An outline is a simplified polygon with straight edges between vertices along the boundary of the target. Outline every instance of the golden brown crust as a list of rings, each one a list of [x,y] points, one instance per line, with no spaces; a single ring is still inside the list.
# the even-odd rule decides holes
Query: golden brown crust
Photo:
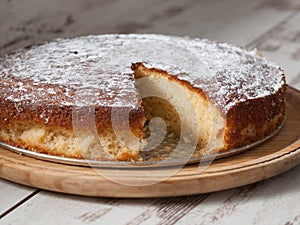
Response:
[[[50,105],[44,103],[40,103],[37,105],[33,104],[29,104],[15,103],[4,98],[0,95],[0,126],[5,127],[14,122],[31,122],[39,124],[43,124],[50,127],[61,127],[67,129],[72,129],[73,126],[72,121],[72,106]],[[136,136],[142,137],[141,131],[143,127],[145,121],[143,108],[141,106],[131,110],[128,118],[130,127]],[[95,107],[95,124],[98,129],[108,129],[112,128],[111,115],[112,107]],[[123,110],[126,116],[127,108],[119,108],[118,110],[122,112]],[[49,118],[45,121],[44,117]]]
[[[225,142],[227,146],[223,151],[227,149],[236,148],[243,146],[262,139],[267,136],[271,135],[284,122],[285,116],[285,85],[277,93],[263,98],[255,99],[250,100],[245,102],[241,102],[235,106],[231,108],[226,116],[227,125],[225,135]]]

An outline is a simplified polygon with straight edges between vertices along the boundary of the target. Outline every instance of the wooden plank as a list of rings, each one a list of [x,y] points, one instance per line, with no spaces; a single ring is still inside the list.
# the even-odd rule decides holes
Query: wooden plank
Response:
[[[256,39],[252,45],[251,43],[251,47],[256,47],[262,52],[264,56],[281,64],[285,71],[286,75],[287,82],[294,87],[300,89],[300,25],[300,9],[294,13],[292,13],[288,20],[284,20],[276,26],[271,29]]]
[[[191,1],[188,5],[185,1],[181,1],[181,6],[178,2],[175,8],[178,12],[176,15],[169,18],[164,17],[152,26],[152,27],[139,30],[139,32],[159,32],[177,35],[186,35],[194,37],[208,38],[241,45],[245,45],[263,32],[276,24],[290,14],[293,8],[296,8],[300,6],[299,0],[285,0],[284,3],[277,1],[267,1],[263,0],[247,1],[232,0],[222,1],[210,1]]]
[[[47,225],[56,224],[99,224],[99,220],[103,224],[125,224],[135,217],[147,209],[148,205],[151,204],[152,200],[135,201],[123,199],[124,200],[116,199],[94,198],[90,198],[74,196],[71,197],[67,195],[43,192],[37,196],[35,196],[29,201],[2,219],[3,224],[24,224],[25,220],[27,224],[49,224]]]
[[[74,17],[83,19],[87,15],[85,13],[90,11],[93,9],[107,9],[108,6],[115,1],[103,0],[96,1],[90,0],[85,1],[75,0],[55,0],[51,1],[43,0],[27,0],[22,2],[8,1],[0,1],[0,31],[1,35],[0,42],[0,53],[8,52],[22,46],[34,43],[61,37],[77,36],[81,34],[79,30],[74,31],[70,28],[74,23]],[[89,26],[93,20],[96,23],[93,18],[89,17],[84,26]]]
[[[13,183],[0,179],[0,191],[1,195],[0,200],[0,216],[4,213],[11,208],[21,200],[25,198],[34,192],[36,189],[29,187],[28,187]]]
[[[91,34],[110,33],[161,33],[185,36],[192,36],[203,37],[244,45],[272,26],[273,26],[290,14],[291,8],[298,7],[300,3],[295,0],[284,0],[285,8],[277,1],[255,0],[251,1],[229,0],[225,1],[193,0],[188,0],[184,1],[178,0],[169,1],[155,0],[151,1],[145,0],[129,0],[125,1],[117,0],[112,1],[106,0],[96,1],[90,0],[86,1],[74,0],[53,1],[41,0],[29,0],[21,2],[7,1],[0,2],[0,53],[12,51],[18,47],[41,41],[53,39],[59,37],[67,37]]]
[[[243,187],[231,192],[222,192],[211,195],[200,205],[197,206],[178,222],[178,224],[235,224],[241,221],[247,221],[247,224],[259,225],[264,224],[299,224],[300,218],[300,197],[299,193],[300,181],[300,166],[286,173],[274,178],[256,184]]]

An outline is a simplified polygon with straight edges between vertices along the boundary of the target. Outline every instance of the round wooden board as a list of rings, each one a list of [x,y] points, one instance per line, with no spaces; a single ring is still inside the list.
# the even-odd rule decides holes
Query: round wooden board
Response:
[[[278,134],[268,141],[255,148],[243,153],[214,161],[203,171],[199,169],[199,164],[188,165],[176,171],[175,168],[139,169],[97,169],[86,167],[74,166],[48,162],[28,157],[14,153],[4,149],[0,148],[0,177],[11,181],[38,188],[71,194],[76,194],[89,196],[110,197],[130,197],[134,198],[147,197],[158,197],[177,196],[206,193],[232,188],[256,182],[274,176],[290,169],[300,163],[300,92],[291,88],[287,88],[287,119],[285,125]],[[164,174],[175,173],[173,176],[165,179]]]

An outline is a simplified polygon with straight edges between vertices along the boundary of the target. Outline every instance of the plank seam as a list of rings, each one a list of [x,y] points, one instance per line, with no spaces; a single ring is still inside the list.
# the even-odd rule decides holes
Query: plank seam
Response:
[[[38,189],[36,190],[29,195],[24,198],[16,204],[10,208],[0,215],[0,220],[10,213],[17,208],[22,205],[30,199],[40,192],[40,190]]]
[[[287,16],[277,23],[264,32],[262,33],[247,44],[244,46],[247,48],[255,47],[256,46],[262,44],[268,37],[274,33],[284,24],[288,21],[293,18],[299,13],[298,9],[292,12]]]

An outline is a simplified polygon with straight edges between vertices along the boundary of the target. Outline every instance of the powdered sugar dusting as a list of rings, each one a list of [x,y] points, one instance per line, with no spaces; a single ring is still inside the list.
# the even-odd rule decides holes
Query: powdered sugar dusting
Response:
[[[47,99],[47,104],[55,104],[59,102],[66,106],[74,105],[74,97],[85,90],[89,90],[96,105],[107,106],[124,106],[137,107],[138,101],[131,68],[131,63],[142,62],[149,66],[165,70],[179,79],[189,81],[193,86],[203,89],[208,96],[226,112],[229,108],[238,102],[273,94],[285,84],[283,72],[278,65],[258,56],[255,51],[249,51],[226,44],[213,42],[208,40],[193,39],[156,35],[101,35],[76,38],[67,40],[62,39],[39,46],[34,46],[29,49],[19,51],[12,55],[2,57],[0,63],[0,95],[9,100],[16,102],[37,103]]]

